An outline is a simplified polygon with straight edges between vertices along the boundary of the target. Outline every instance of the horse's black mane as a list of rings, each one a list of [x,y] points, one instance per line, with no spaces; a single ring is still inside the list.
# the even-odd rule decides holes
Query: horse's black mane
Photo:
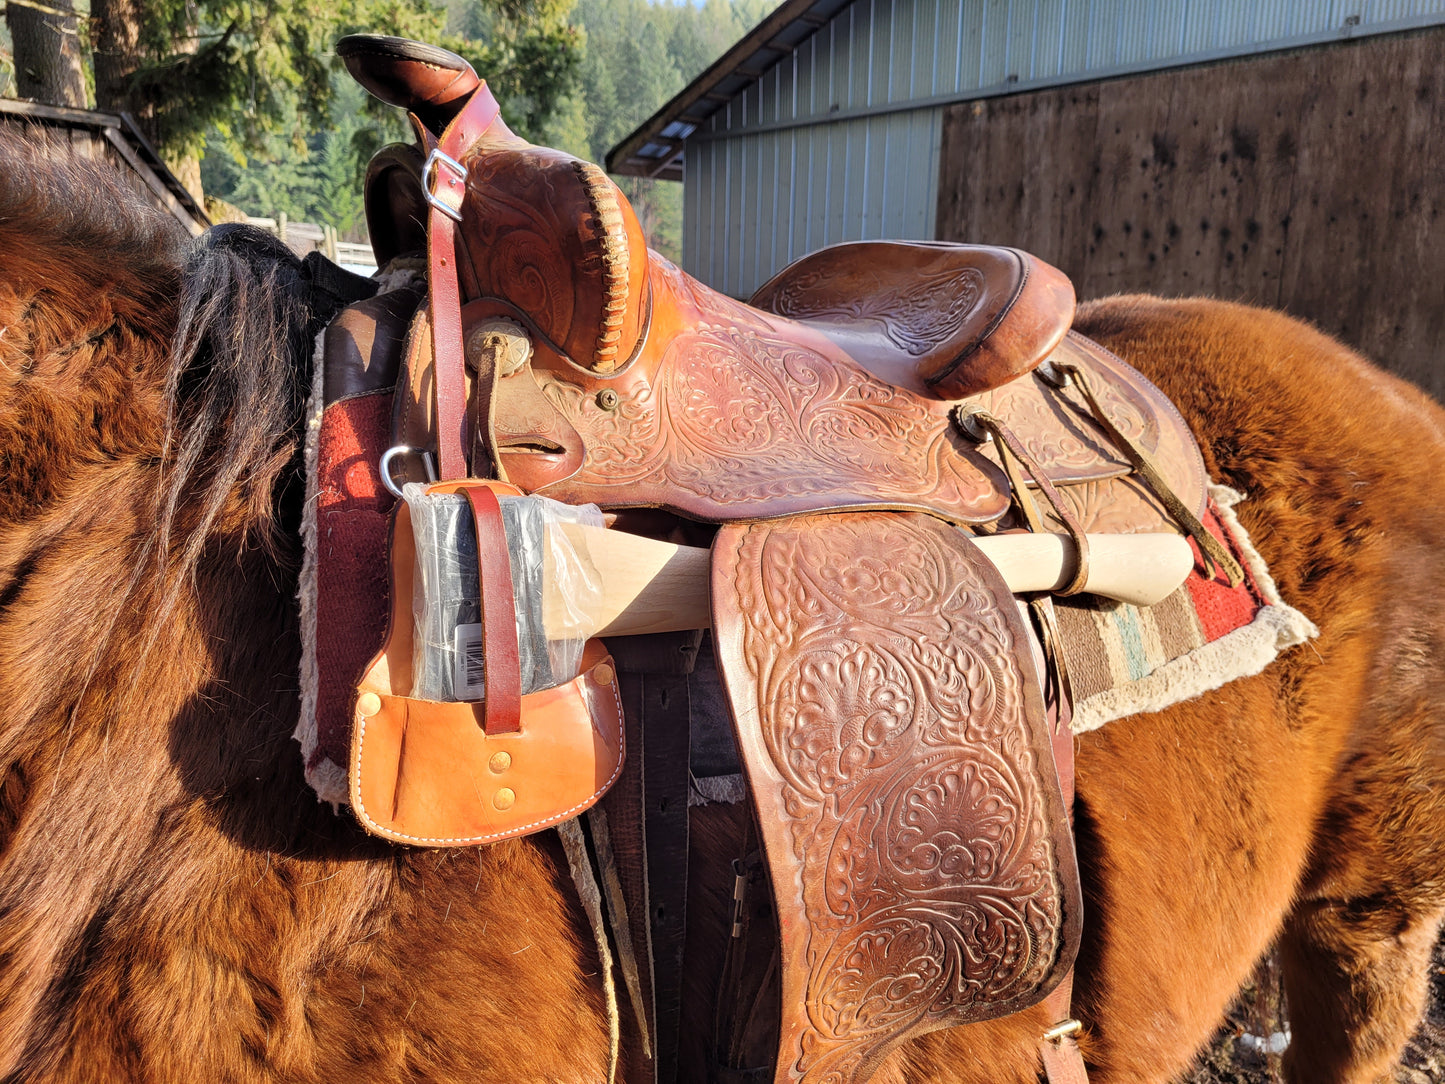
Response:
[[[302,261],[274,236],[248,225],[222,224],[206,232],[192,247],[184,263],[177,326],[166,384],[168,485],[160,522],[163,545],[177,524],[183,501],[201,518],[188,526],[180,564],[191,568],[226,502],[240,498],[254,513],[251,522],[289,528],[299,526],[299,472],[286,469],[297,456],[316,336],[345,303],[372,292],[368,282],[346,274],[314,253]]]
[[[192,240],[176,220],[148,203],[109,165],[76,157],[68,145],[36,131],[21,135],[0,127],[0,234],[47,257],[35,265],[80,268],[81,280],[94,285],[94,297],[77,297],[45,280],[43,270],[20,282],[14,268],[0,268],[0,280],[38,305],[68,311],[71,334],[85,336],[90,322],[123,321],[105,295],[128,294],[141,314],[174,313],[174,328],[159,317],[147,328],[132,320],[125,331],[155,342],[154,358],[165,367],[133,372],[135,381],[163,381],[166,422],[157,455],[162,471],[157,493],[156,536],[137,558],[130,591],[152,572],[160,572],[163,616],[194,572],[226,509],[243,509],[237,545],[258,541],[283,557],[285,548],[275,546],[298,521],[302,488],[296,468],[315,336],[344,304],[371,293],[371,285],[312,255],[303,260],[267,232],[245,225],[225,223]],[[139,364],[122,357],[116,365]]]

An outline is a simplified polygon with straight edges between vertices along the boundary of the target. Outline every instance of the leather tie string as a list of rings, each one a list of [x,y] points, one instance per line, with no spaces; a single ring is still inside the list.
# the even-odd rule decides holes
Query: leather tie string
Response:
[[[1052,365],[1055,373],[1072,380],[1084,399],[1094,419],[1187,534],[1194,538],[1200,549],[1208,574],[1212,578],[1223,572],[1232,588],[1243,583],[1244,573],[1238,562],[1228,550],[1201,522],[1172,489],[1150,454],[1124,434],[1110,419],[1104,410],[1089,379],[1078,365],[1064,363]]]
[[[1020,471],[1020,465],[1026,470],[1075,544],[1076,562],[1073,576],[1065,586],[1055,593],[1068,596],[1082,592],[1088,579],[1089,565],[1089,545],[1085,532],[1052,483],[1027,453],[1015,435],[996,416],[977,406],[962,405],[954,409],[954,418],[961,431],[971,439],[982,439],[975,434],[981,432],[993,437],[1000,461],[1007,476],[1015,501],[1032,533],[1047,533],[1043,519]]]

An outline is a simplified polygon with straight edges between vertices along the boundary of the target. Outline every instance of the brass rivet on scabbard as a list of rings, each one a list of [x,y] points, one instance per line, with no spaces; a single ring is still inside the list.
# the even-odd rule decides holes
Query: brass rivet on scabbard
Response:
[[[596,402],[599,408],[608,411],[613,411],[617,409],[619,402],[619,396],[615,389],[606,388],[599,391],[596,396]]]
[[[505,751],[499,751],[491,756],[488,763],[489,769],[496,774],[501,774],[508,770],[511,765],[512,759],[511,755]]]
[[[593,669],[593,677],[596,682],[601,685],[609,685],[613,682],[615,675],[613,667],[605,663],[600,663]]]
[[[374,716],[380,711],[382,704],[380,697],[375,692],[364,692],[357,699],[357,711],[362,717],[369,718]]]
[[[496,808],[504,811],[512,807],[516,799],[515,793],[511,788],[503,787],[498,790],[494,796],[493,803]]]

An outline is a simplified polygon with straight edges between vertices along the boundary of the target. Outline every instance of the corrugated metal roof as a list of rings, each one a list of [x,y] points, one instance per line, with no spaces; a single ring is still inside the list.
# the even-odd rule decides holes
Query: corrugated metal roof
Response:
[[[611,172],[681,180],[683,144],[804,125],[839,122],[1147,70],[1445,23],[1445,0],[948,0],[785,0],[772,14],[607,155]]]

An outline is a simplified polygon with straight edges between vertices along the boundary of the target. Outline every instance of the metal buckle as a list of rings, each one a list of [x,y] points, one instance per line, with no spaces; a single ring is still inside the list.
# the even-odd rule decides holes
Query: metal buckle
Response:
[[[1070,1018],[1055,1025],[1043,1032],[1043,1039],[1048,1042],[1056,1043],[1060,1042],[1065,1038],[1078,1035],[1083,1029],[1082,1023],[1076,1019]]]
[[[424,197],[428,204],[458,222],[462,221],[461,211],[454,209],[432,193],[432,184],[435,168],[440,165],[445,165],[454,175],[459,183],[464,187],[469,173],[464,166],[438,148],[433,150],[425,161],[421,178]]]

